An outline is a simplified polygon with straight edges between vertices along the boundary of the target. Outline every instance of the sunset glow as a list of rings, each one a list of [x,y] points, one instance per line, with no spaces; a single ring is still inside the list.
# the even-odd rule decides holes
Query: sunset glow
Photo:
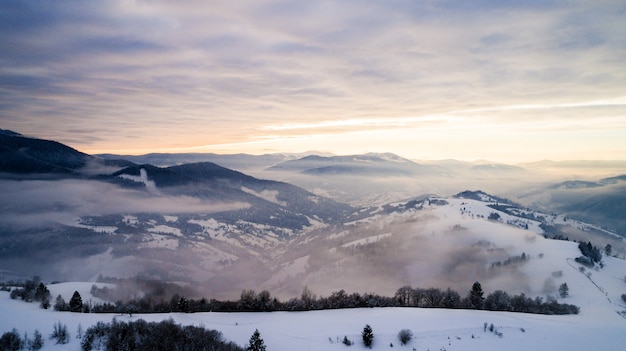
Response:
[[[267,153],[316,151],[340,154],[392,152],[411,159],[485,159],[510,163],[539,160],[623,159],[626,154],[626,3],[619,1],[584,2],[410,1],[239,1],[227,3],[188,0],[182,2],[150,1],[58,1],[2,2],[0,15],[0,127],[40,138],[58,140],[86,153],[141,154],[155,152]]]

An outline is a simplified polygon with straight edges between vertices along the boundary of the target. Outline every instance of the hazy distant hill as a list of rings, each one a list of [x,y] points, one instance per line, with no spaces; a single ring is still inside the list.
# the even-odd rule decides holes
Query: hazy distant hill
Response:
[[[549,185],[542,189],[536,189],[527,194],[520,196],[520,200],[526,203],[545,210],[565,214],[574,218],[597,224],[610,229],[626,237],[626,175],[600,179],[599,181],[571,180]]]
[[[142,169],[146,171],[146,176],[154,183],[157,189],[167,194],[176,195],[185,195],[202,198],[217,199],[224,201],[249,203],[251,207],[244,210],[218,214],[214,215],[234,223],[238,220],[247,220],[253,222],[280,226],[285,225],[293,229],[300,229],[305,225],[310,225],[306,217],[318,219],[325,222],[337,220],[352,210],[351,207],[311,193],[303,189],[287,183],[268,180],[257,179],[237,171],[231,170],[209,162],[202,162],[162,168],[149,165],[133,166],[114,173],[110,178],[111,181],[131,187],[144,186],[121,176],[126,175],[139,177]],[[294,227],[286,223],[298,223]]]
[[[240,170],[265,168],[295,157],[287,154],[272,154],[262,155],[236,154],[222,155],[210,153],[178,153],[174,154],[168,153],[152,153],[143,155],[126,155],[102,154],[94,155],[106,159],[124,159],[139,164],[150,164],[161,167],[166,167],[191,163],[208,162],[212,162],[227,168]]]
[[[390,153],[370,153],[363,155],[337,156],[321,156],[313,155],[294,160],[287,161],[276,165],[269,169],[276,170],[295,171],[313,175],[335,175],[376,176],[405,176],[436,173],[440,171],[440,167],[434,166],[426,166]]]

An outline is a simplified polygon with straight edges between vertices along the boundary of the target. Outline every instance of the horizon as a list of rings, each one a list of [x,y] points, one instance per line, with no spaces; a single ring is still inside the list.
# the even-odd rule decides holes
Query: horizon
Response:
[[[499,163],[516,164],[545,160],[621,160],[626,154],[626,84],[625,4],[618,2],[527,2],[521,3],[432,1],[362,2],[267,2],[208,3],[189,0],[181,6],[160,2],[7,2],[0,4],[0,66],[0,124],[5,128],[41,138],[58,141],[89,154],[206,153],[229,154],[301,153],[310,150],[341,155],[390,152],[412,160],[488,160]]]
[[[530,159],[526,161],[514,162],[499,161],[495,160],[482,158],[470,159],[450,158],[428,159],[418,159],[407,157],[401,154],[387,151],[355,153],[335,153],[326,151],[310,150],[299,152],[280,151],[263,153],[241,152],[222,152],[202,151],[192,151],[198,148],[172,149],[168,149],[161,151],[119,153],[113,152],[92,153],[79,149],[72,145],[63,142],[59,140],[47,139],[34,135],[21,133],[18,131],[0,128],[2,130],[13,132],[25,137],[59,142],[80,152],[93,156],[107,155],[125,157],[138,157],[152,155],[180,155],[189,154],[200,155],[235,156],[239,155],[252,156],[281,155],[288,155],[302,157],[313,155],[325,157],[357,156],[368,155],[379,155],[390,154],[418,163],[434,163],[450,161],[474,164],[478,165],[485,164],[499,164],[517,166],[524,166],[550,163],[554,163],[554,167],[587,167],[590,162],[601,168],[623,168],[626,164],[626,158],[618,159],[565,159],[561,160],[549,159]],[[613,174],[622,174],[619,171]]]

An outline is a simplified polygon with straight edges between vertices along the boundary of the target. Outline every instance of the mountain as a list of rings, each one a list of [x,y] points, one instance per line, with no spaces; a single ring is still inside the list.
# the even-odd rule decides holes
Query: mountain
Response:
[[[59,280],[74,277],[91,280],[96,274],[131,276],[142,274],[164,280],[203,281],[210,277],[222,282],[232,278],[233,272],[244,272],[254,267],[265,267],[284,250],[284,243],[297,236],[306,236],[310,231],[331,226],[353,211],[352,207],[314,194],[288,183],[260,179],[207,162],[165,167],[158,167],[148,164],[137,165],[127,161],[105,160],[81,153],[60,143],[24,137],[4,130],[1,160],[7,175],[0,183],[0,209],[0,269],[28,274],[32,270]],[[226,284],[226,291],[239,288]]]
[[[621,175],[600,179],[595,181],[585,180],[570,180],[553,184],[519,195],[519,201],[531,206],[547,211],[560,213],[584,221],[599,224],[603,227],[616,232],[626,238],[626,190],[626,175]]]
[[[161,167],[166,167],[191,163],[212,162],[227,168],[243,171],[261,169],[298,157],[297,155],[287,154],[268,154],[264,155],[234,154],[224,155],[209,153],[178,153],[174,154],[168,153],[152,153],[143,155],[129,155],[99,154],[95,156],[105,159],[124,159],[137,164],[150,164]]]
[[[43,140],[27,137],[15,132],[4,130],[0,130],[0,168],[5,172],[25,174],[30,173],[73,173],[78,169],[86,166],[91,159],[89,155],[80,152],[74,149],[54,141]]]
[[[461,290],[479,279],[488,286],[506,285],[516,292],[536,295],[543,294],[543,288],[527,278],[541,268],[540,254],[553,249],[545,240],[552,238],[588,241],[602,248],[609,243],[620,258],[626,253],[623,238],[608,229],[550,211],[535,211],[487,191],[463,191],[455,196],[439,195],[434,191],[416,191],[427,179],[445,181],[441,175],[388,177],[383,169],[441,171],[389,154],[371,154],[338,159],[308,156],[291,163],[283,162],[292,169],[270,171],[319,182],[313,193],[287,182],[261,179],[208,162],[163,167],[127,163],[102,172],[84,173],[84,169],[99,159],[58,144],[25,138],[21,150],[30,150],[42,144],[47,146],[41,154],[58,154],[55,150],[66,150],[69,160],[79,154],[87,163],[65,168],[70,171],[50,179],[15,174],[0,181],[0,269],[24,276],[38,274],[51,280],[92,280],[99,275],[114,277],[143,277],[169,282],[184,282],[217,298],[237,296],[243,289],[264,289],[283,296],[297,296],[305,285],[324,295],[342,288],[351,291],[375,291],[391,295],[401,285],[416,284]],[[362,206],[353,206],[318,195],[333,189],[358,195]],[[301,171],[341,165],[364,168],[364,173],[305,173]],[[534,256],[533,264],[508,266],[504,269],[490,268],[492,263],[514,260],[523,253]],[[621,178],[611,179],[598,189],[615,190],[622,186]],[[364,201],[363,193],[389,195],[388,201]],[[390,194],[379,182],[392,179],[398,193]],[[6,138],[24,138],[5,131]]]
[[[270,167],[271,170],[294,171],[314,175],[351,175],[363,177],[370,176],[402,176],[415,175],[436,172],[438,167],[428,166],[424,166],[412,161],[390,153],[369,153],[364,155],[338,156],[323,156],[311,155],[295,160],[287,161]]]
[[[129,165],[129,162],[114,159],[108,160],[102,160],[83,153],[72,148],[57,142],[28,137],[12,131],[0,129],[0,168],[2,172],[19,174],[23,175],[30,174],[51,174],[80,175],[83,170],[92,170],[98,167],[117,166]]]
[[[225,168],[211,162],[202,162],[162,168],[146,165],[129,167],[111,175],[110,181],[132,187],[145,186],[144,182],[137,183],[143,171],[145,175],[145,181],[153,182],[154,190],[174,196],[187,195],[195,198],[217,199],[221,201],[245,203],[249,205],[243,210],[216,212],[213,216],[233,224],[241,220],[297,230],[310,225],[310,221],[333,222],[353,210],[351,207],[311,193],[301,188],[282,182],[258,179],[236,171]]]

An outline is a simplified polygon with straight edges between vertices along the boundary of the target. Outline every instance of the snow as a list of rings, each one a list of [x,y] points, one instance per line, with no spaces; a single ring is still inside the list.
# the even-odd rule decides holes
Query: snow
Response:
[[[183,235],[180,229],[164,225],[156,225],[148,229],[148,231],[153,233],[170,234],[180,237],[184,236]]]
[[[149,234],[144,236],[140,245],[138,246],[141,248],[160,248],[171,249],[173,250],[179,247],[179,240],[166,235],[153,234]]]
[[[21,335],[32,335],[36,329],[47,337],[58,320],[67,326],[72,337],[68,345],[56,345],[47,338],[43,350],[80,350],[80,340],[74,338],[79,325],[83,331],[98,321],[110,322],[115,318],[120,321],[138,320],[159,321],[171,318],[179,324],[200,326],[221,331],[225,338],[244,346],[257,328],[270,351],[293,350],[367,350],[362,344],[360,334],[366,324],[372,325],[374,335],[373,350],[390,350],[390,343],[401,350],[525,350],[624,350],[626,343],[626,319],[618,313],[626,310],[626,303],[620,298],[626,291],[626,261],[611,257],[603,257],[604,268],[582,270],[573,259],[580,255],[576,243],[544,239],[537,222],[528,220],[528,231],[487,220],[490,213],[496,211],[480,201],[464,199],[446,199],[448,206],[431,205],[423,209],[370,217],[362,221],[377,226],[402,218],[417,219],[414,225],[424,227],[423,233],[432,233],[431,242],[450,239],[438,233],[454,231],[456,224],[463,228],[454,234],[459,246],[482,239],[494,250],[504,249],[510,255],[525,254],[529,260],[518,267],[527,279],[531,292],[542,292],[550,279],[557,288],[563,281],[569,285],[571,295],[558,301],[581,307],[580,315],[554,316],[504,312],[408,308],[387,308],[353,309],[301,312],[247,313],[218,313],[122,315],[118,314],[82,314],[39,309],[38,304],[9,299],[9,292],[0,292],[0,334],[16,328]],[[232,228],[213,219],[188,221],[200,225],[218,241],[232,241],[240,244],[243,239],[231,234]],[[68,302],[74,290],[79,291],[84,301],[97,301],[88,293],[93,283],[48,284],[54,300],[60,293]],[[306,272],[310,256],[305,254],[279,266],[274,280],[283,281]],[[207,264],[220,260],[237,260],[236,256],[220,250],[207,242],[198,245],[198,249],[207,251]],[[375,232],[342,245],[352,246],[381,240],[393,234],[383,231]],[[500,287],[513,295],[520,292],[507,289],[507,275],[482,285],[486,292]],[[401,329],[410,329],[415,337],[407,346],[401,346],[396,336]],[[176,239],[170,235],[152,234],[154,245]],[[493,324],[503,337],[484,330],[484,323]],[[338,239],[349,235],[350,230],[331,234],[329,238]],[[347,349],[341,342],[345,335],[356,344]],[[271,245],[273,240],[257,240],[252,245]],[[515,217],[499,211],[502,223]],[[107,256],[102,256],[101,265],[108,265]],[[547,294],[558,295],[555,291],[542,293],[543,298]],[[259,225],[258,230],[268,229]]]
[[[155,195],[161,195],[161,192],[157,188],[154,181],[149,180],[147,172],[144,168],[140,168],[140,175],[136,176],[127,174],[120,174],[119,177],[128,180],[144,184],[149,192]]]
[[[264,190],[260,192],[256,192],[255,190],[244,187],[240,189],[245,192],[263,199],[269,202],[270,202],[286,207],[287,203],[283,201],[278,200],[277,196],[279,195],[279,191],[275,190]]]
[[[391,236],[393,234],[391,233],[383,233],[385,234],[381,234],[364,238],[352,241],[348,243],[342,245],[342,247],[349,247],[353,246],[370,244]]]
[[[115,318],[119,321],[142,319],[149,321],[159,321],[171,318],[176,322],[185,325],[194,325],[221,331],[226,339],[245,346],[255,329],[259,330],[268,350],[345,350],[346,346],[338,342],[346,336],[355,343],[350,350],[367,350],[362,344],[360,334],[366,324],[371,325],[374,333],[373,350],[389,350],[391,343],[402,350],[484,350],[590,350],[594,349],[611,350],[622,350],[626,342],[626,321],[614,312],[599,314],[567,316],[550,316],[502,312],[405,308],[375,308],[301,312],[237,313],[153,314],[132,316],[115,314],[84,314],[43,310],[36,305],[10,299],[8,292],[0,292],[0,315],[5,316],[0,322],[0,331],[5,332],[15,328],[22,334],[26,331],[30,336],[37,329],[45,336],[51,334],[54,323],[59,321],[67,326],[71,336],[70,343],[66,345],[54,345],[53,341],[46,339],[43,350],[80,350],[80,341],[75,338],[79,325],[83,331],[98,321],[110,322]],[[407,346],[400,346],[396,334],[402,329],[410,329],[415,337]],[[62,290],[68,293],[64,299],[68,300],[73,289],[85,292],[87,282],[75,285],[65,284]],[[492,324],[504,335],[500,337],[488,331],[484,331],[484,323]]]
[[[163,215],[163,219],[164,218],[166,222],[170,222],[174,223],[178,221],[178,216],[167,215]]]

